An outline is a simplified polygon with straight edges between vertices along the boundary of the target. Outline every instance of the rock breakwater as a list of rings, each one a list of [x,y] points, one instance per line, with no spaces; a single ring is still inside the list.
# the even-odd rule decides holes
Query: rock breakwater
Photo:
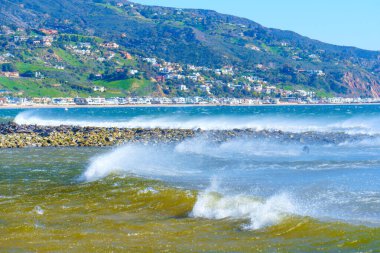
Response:
[[[31,125],[19,125],[12,122],[0,124],[0,148],[48,147],[77,147],[110,146],[119,145],[130,142],[151,143],[164,143],[179,142],[191,137],[201,136],[208,141],[217,142],[223,142],[235,138],[251,138],[288,143],[290,142],[301,143],[306,145],[318,143],[327,144],[338,144],[350,140],[359,140],[367,136],[361,135],[353,136],[342,133],[319,133],[315,132],[297,133],[290,133],[279,131],[256,131],[252,129],[243,129],[227,130],[209,131],[186,129],[161,129],[157,128],[153,129],[133,128],[134,129],[120,128],[82,127],[74,126],[61,126],[55,127]]]
[[[154,129],[143,129],[139,128],[133,129],[105,128],[68,126],[50,127],[31,125],[18,125],[14,123],[9,123],[5,124],[0,124],[0,148],[12,148],[35,147],[75,147],[108,146],[119,145],[128,142],[171,142],[180,141],[184,139],[195,135],[195,131],[189,130],[176,130]]]

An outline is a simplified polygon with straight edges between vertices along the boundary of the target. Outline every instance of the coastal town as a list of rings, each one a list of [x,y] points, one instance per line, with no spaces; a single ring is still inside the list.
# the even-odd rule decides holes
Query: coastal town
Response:
[[[294,100],[284,100],[280,98],[253,99],[249,98],[218,98],[208,97],[204,98],[200,97],[175,97],[171,98],[161,97],[126,97],[122,98],[118,97],[107,98],[101,97],[89,97],[85,98],[81,97],[71,98],[50,98],[46,97],[40,98],[26,98],[4,97],[0,97],[0,107],[33,107],[54,106],[59,107],[82,106],[149,106],[172,105],[183,106],[187,105],[202,106],[212,105],[216,106],[220,105],[241,106],[275,105],[307,105],[330,104],[365,104],[380,103],[380,99],[370,98],[348,98],[338,97],[318,99],[312,99],[309,97],[301,98]]]
[[[55,45],[64,48],[71,57],[76,57],[83,61],[91,61],[110,64],[114,59],[134,62],[134,66],[115,66],[109,69],[107,73],[103,72],[89,73],[90,83],[85,86],[70,84],[68,82],[48,84],[51,80],[51,71],[38,70],[38,66],[27,68],[23,65],[13,63],[12,59],[16,57],[8,51],[0,55],[0,106],[4,107],[53,106],[113,106],[136,105],[279,105],[314,104],[345,104],[378,103],[380,99],[376,97],[336,97],[332,96],[324,97],[315,90],[280,84],[273,84],[264,77],[273,67],[262,64],[256,64],[250,73],[243,73],[242,69],[232,66],[224,66],[220,68],[216,68],[169,62],[155,57],[144,57],[137,55],[132,55],[115,42],[95,42],[97,40],[75,41],[79,38],[60,36],[58,30],[48,29],[39,29],[39,35],[30,35],[23,29],[19,28],[14,31],[2,27],[16,48],[24,44],[29,45],[33,50],[50,49]],[[6,86],[7,83],[15,83],[25,81],[29,84],[44,82],[47,87],[58,89],[65,85],[87,92],[86,96],[30,96],[23,90],[18,89],[15,91]],[[112,80],[119,81],[146,79],[149,84],[145,89],[142,95],[125,91],[118,96],[109,96],[115,93],[115,88],[110,86]],[[59,72],[73,67],[59,57],[58,53],[53,53],[53,59],[45,59],[43,69],[49,68]],[[289,67],[285,71],[316,78],[324,78],[326,74],[322,69],[294,69]],[[17,66],[22,66],[26,71],[19,71]],[[317,59],[317,55],[311,55],[309,59]],[[287,43],[282,43],[281,47],[288,47]]]
[[[118,42],[129,35],[125,33],[118,34],[119,38],[112,41],[104,40],[94,36],[80,36],[76,34],[61,33],[58,29],[47,28],[33,29],[26,29],[22,27],[11,27],[3,25],[0,29],[0,42],[2,46],[0,50],[0,106],[99,106],[146,105],[278,105],[313,104],[345,104],[376,103],[380,102],[376,89],[363,93],[359,90],[347,95],[345,87],[334,84],[331,90],[326,83],[333,83],[330,79],[334,73],[329,73],[327,69],[321,68],[318,64],[324,61],[323,56],[325,52],[321,50],[312,53],[307,50],[301,51],[285,41],[273,42],[271,48],[288,53],[295,62],[306,61],[307,65],[276,64],[272,62],[260,61],[248,66],[230,65],[199,65],[169,61],[155,56],[133,52]],[[244,46],[256,52],[269,51],[268,46],[251,44]],[[134,4],[126,6],[120,3],[116,7],[136,12]],[[232,24],[235,32],[246,29],[244,24]],[[342,78],[348,82],[354,77],[347,74]],[[239,36],[244,38],[248,36],[240,31]],[[366,82],[360,86],[370,87]]]

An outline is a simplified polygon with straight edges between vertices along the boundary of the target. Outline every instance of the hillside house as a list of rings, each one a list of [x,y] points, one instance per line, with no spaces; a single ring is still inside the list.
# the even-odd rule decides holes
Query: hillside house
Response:
[[[157,64],[157,59],[155,58],[144,58],[143,61],[153,64]]]
[[[207,93],[210,94],[210,87],[206,85],[200,85],[199,87],[202,91]]]
[[[260,84],[255,84],[253,87],[254,92],[261,93],[263,89],[263,86]]]
[[[94,92],[105,92],[106,90],[106,88],[102,86],[93,86],[92,89]]]
[[[20,76],[19,72],[0,72],[0,76],[11,78],[20,78]]]
[[[14,42],[24,42],[28,40],[30,38],[27,36],[16,36],[13,38]]]
[[[139,71],[135,69],[131,69],[130,71],[129,69],[129,74],[131,75],[135,75],[139,73]]]
[[[50,42],[44,42],[43,45],[45,47],[51,47],[52,45],[52,43]]]
[[[112,42],[109,42],[101,44],[101,46],[109,49],[118,49],[120,46],[116,43]]]
[[[180,85],[180,91],[187,91],[188,89],[186,85]]]
[[[265,86],[264,92],[267,94],[271,94],[276,92],[277,88],[274,86],[267,86],[266,88]]]

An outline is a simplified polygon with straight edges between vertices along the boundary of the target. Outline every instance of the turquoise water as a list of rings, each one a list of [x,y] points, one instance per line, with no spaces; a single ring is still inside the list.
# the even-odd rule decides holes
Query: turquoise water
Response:
[[[380,250],[380,122],[380,107],[376,105],[360,106],[235,107],[137,108],[111,108],[15,110],[0,110],[0,118],[21,123],[48,125],[70,124],[83,126],[189,128],[212,130],[250,128],[256,130],[266,130],[267,134],[257,138],[248,135],[213,143],[204,133],[180,143],[170,144],[159,143],[152,145],[132,144],[111,148],[60,148],[11,150],[0,150],[0,206],[1,210],[0,227],[7,235],[0,242],[0,248],[8,250],[15,246],[21,250],[58,251],[63,249],[57,241],[62,240],[73,246],[76,251],[91,250],[90,244],[96,244],[99,251],[141,251],[164,250],[186,252],[190,251],[245,252],[257,251],[272,252],[376,252]],[[271,131],[294,133],[298,138],[287,139],[281,135],[272,135]],[[311,130],[319,139],[309,138]],[[44,245],[39,244],[44,240],[48,242]]]

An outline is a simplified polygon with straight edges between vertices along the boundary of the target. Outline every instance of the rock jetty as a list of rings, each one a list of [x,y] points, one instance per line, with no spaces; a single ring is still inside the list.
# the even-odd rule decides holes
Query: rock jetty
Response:
[[[252,129],[242,129],[211,131],[184,129],[161,129],[157,128],[153,129],[133,128],[134,129],[120,128],[82,127],[74,126],[60,126],[56,127],[31,125],[19,125],[11,122],[0,124],[0,148],[48,147],[97,147],[120,145],[126,143],[167,143],[180,142],[186,139],[201,136],[205,140],[212,142],[224,142],[238,137],[242,138],[259,139],[267,141],[274,141],[284,143],[292,142],[306,145],[323,144],[337,144],[349,141],[360,140],[369,136],[362,135],[353,136],[342,133],[319,133],[315,132],[297,133],[290,133],[279,131],[256,131]]]
[[[119,145],[128,142],[178,142],[186,138],[194,136],[197,131],[189,130],[153,129],[143,129],[139,128],[133,129],[106,128],[88,127],[65,126],[53,127],[30,125],[18,125],[14,123],[8,123],[6,124],[0,124],[0,148],[13,148],[36,147],[75,147],[108,146]]]

